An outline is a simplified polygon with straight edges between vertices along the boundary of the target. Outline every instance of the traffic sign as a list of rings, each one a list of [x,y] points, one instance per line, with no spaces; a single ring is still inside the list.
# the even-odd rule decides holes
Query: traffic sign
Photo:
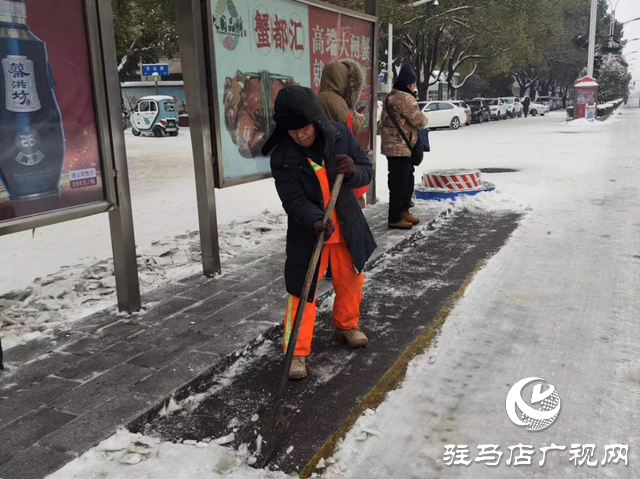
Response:
[[[169,76],[169,64],[142,64],[142,76],[148,77],[149,76],[154,76],[155,73],[158,76]]]

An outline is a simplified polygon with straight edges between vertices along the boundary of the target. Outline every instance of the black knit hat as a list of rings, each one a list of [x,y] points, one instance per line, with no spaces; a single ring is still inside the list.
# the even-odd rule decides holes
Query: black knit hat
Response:
[[[311,89],[296,85],[292,85],[284,88],[279,92],[274,105],[274,113],[273,118],[278,126],[287,130],[293,130],[303,128],[311,123],[315,120],[326,119],[317,101],[315,94]]]
[[[288,136],[286,131],[301,129],[313,123],[317,126],[323,136],[331,133],[326,131],[330,128],[328,119],[319,105],[317,101],[315,93],[309,88],[296,85],[284,87],[279,93],[275,101],[273,119],[276,124],[276,129],[262,148],[262,153],[266,156],[271,150]]]
[[[410,64],[405,64],[401,69],[396,82],[406,87],[412,84],[417,82],[417,75],[413,68]]]
[[[274,119],[278,127],[281,127],[286,130],[296,130],[301,129],[307,126],[313,122],[305,115],[301,113],[291,112],[286,112],[279,114],[274,114]]]

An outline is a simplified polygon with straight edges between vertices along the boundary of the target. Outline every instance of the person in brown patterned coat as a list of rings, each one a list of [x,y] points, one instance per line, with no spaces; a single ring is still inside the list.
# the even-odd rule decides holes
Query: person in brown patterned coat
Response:
[[[409,229],[419,223],[419,219],[409,212],[414,185],[414,168],[411,162],[411,152],[390,119],[387,110],[387,104],[399,125],[413,146],[418,140],[419,130],[428,126],[426,117],[419,108],[414,92],[416,88],[417,76],[411,65],[405,64],[402,68],[392,90],[383,104],[383,109],[381,117],[381,150],[388,160],[389,214],[388,220],[389,228],[402,229]]]

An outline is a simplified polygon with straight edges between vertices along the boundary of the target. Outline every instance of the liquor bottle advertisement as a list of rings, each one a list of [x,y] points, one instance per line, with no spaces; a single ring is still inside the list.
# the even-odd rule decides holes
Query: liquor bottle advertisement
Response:
[[[56,0],[0,0],[0,156],[0,222],[67,209],[105,200],[99,149],[87,33],[83,0],[67,0],[63,3]]]

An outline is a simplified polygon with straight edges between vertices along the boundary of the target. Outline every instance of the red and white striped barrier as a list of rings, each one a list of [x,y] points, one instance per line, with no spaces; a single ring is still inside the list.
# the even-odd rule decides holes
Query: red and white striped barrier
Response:
[[[436,170],[424,173],[423,178],[423,185],[428,188],[456,191],[467,191],[479,188],[482,184],[480,177],[481,174],[479,170],[463,169],[454,169],[450,170]]]

